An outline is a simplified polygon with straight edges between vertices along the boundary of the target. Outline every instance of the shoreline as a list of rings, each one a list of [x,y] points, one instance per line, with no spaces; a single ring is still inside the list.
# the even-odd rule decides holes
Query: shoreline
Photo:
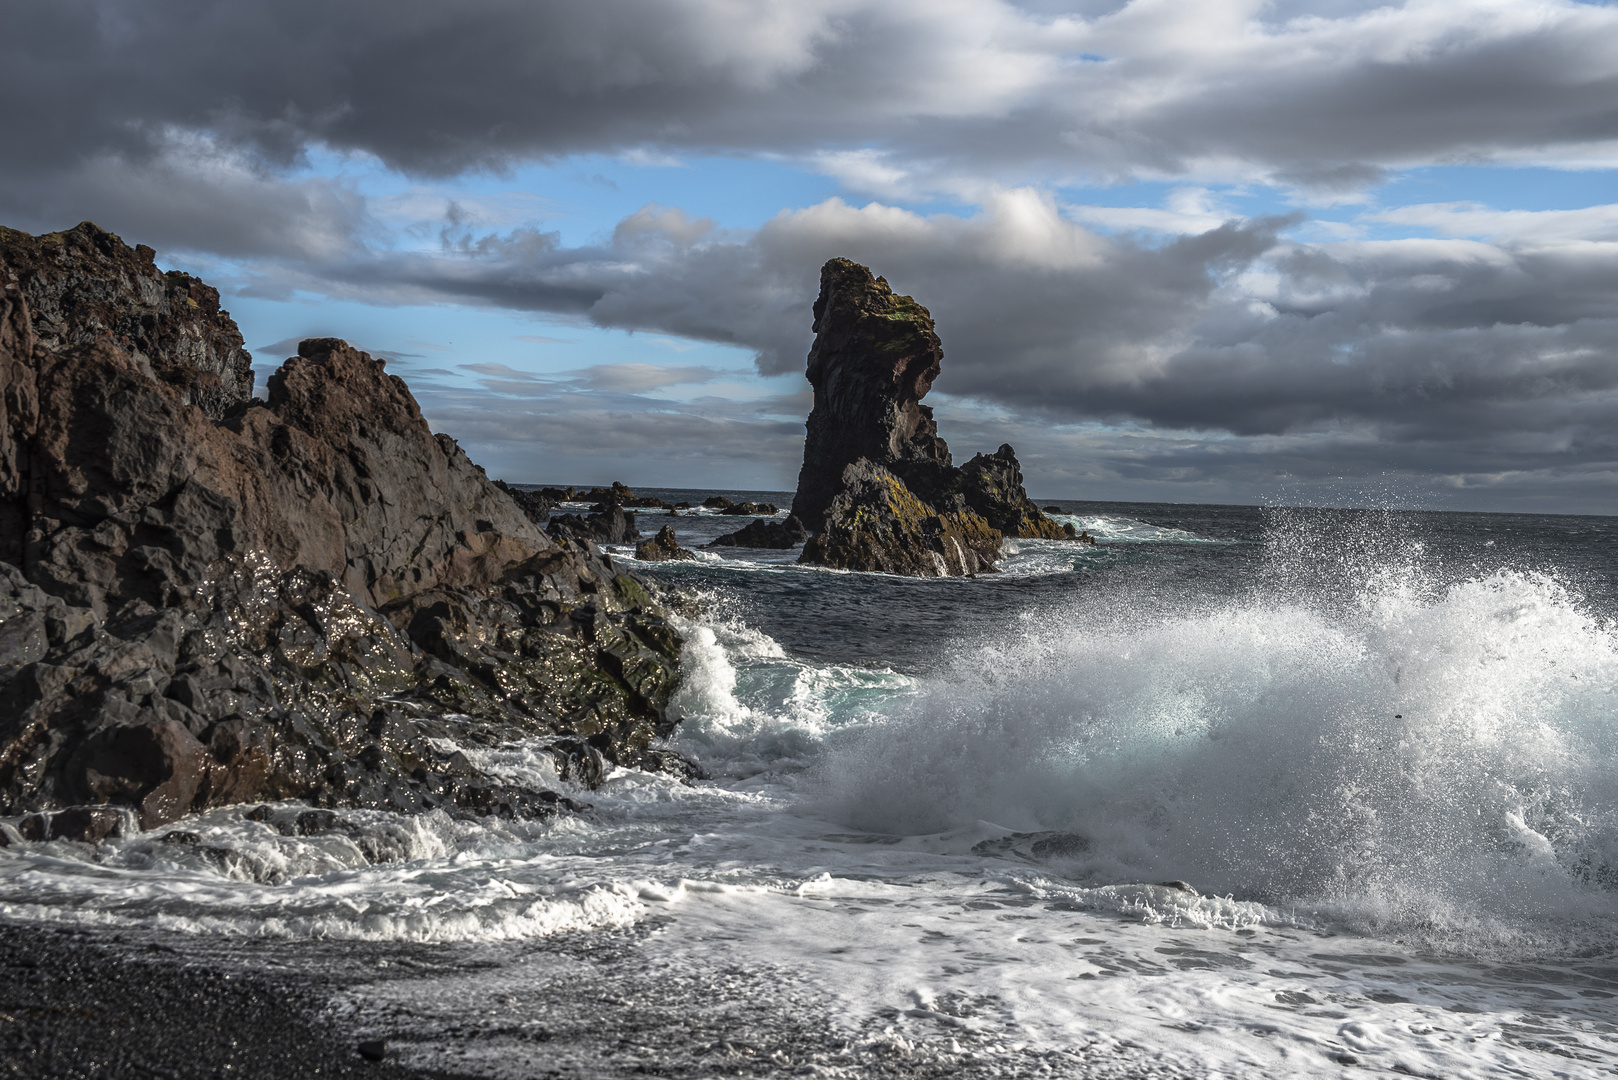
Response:
[[[327,1015],[336,985],[321,972],[238,971],[162,942],[173,935],[146,935],[141,943],[120,935],[0,918],[0,1078],[203,1078],[364,1077],[370,1080],[458,1080],[463,1075],[408,1067],[387,1058],[367,1061],[358,1048],[369,1035],[351,1031]]]

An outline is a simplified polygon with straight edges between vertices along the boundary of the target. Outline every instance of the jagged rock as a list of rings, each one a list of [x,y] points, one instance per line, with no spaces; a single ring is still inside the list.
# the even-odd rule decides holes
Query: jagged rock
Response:
[[[578,498],[596,504],[593,508],[596,512],[602,512],[612,506],[623,506],[635,508],[667,508],[668,504],[659,498],[651,496],[639,496],[619,481],[614,481],[609,488],[594,488]]]
[[[1065,539],[1068,535],[1059,524],[1048,517],[1026,496],[1019,465],[1012,447],[1003,443],[995,454],[977,454],[961,468],[962,490],[968,506],[1006,536],[1028,538]]]
[[[804,543],[809,537],[800,520],[794,515],[790,515],[782,522],[772,522],[762,519],[756,519],[738,531],[720,536],[710,542],[709,547],[728,546],[773,549],[788,549]]]
[[[621,544],[636,540],[640,535],[634,513],[625,511],[618,504],[609,504],[603,509],[584,516],[573,514],[552,515],[547,527],[548,534],[555,539]]]
[[[1059,539],[1068,534],[1027,499],[1015,454],[1008,444],[992,455],[979,455],[962,468],[954,468],[947,444],[938,435],[931,408],[920,403],[940,371],[942,352],[929,311],[849,259],[832,259],[823,266],[820,294],[814,306],[816,340],[808,356],[807,376],[816,391],[793,510],[812,534],[799,559],[805,563],[924,576],[966,575],[994,571],[1004,535]]]
[[[526,815],[554,813],[566,798],[494,782],[439,739],[470,747],[549,737],[559,769],[579,774],[577,741],[588,740],[593,764],[690,770],[657,744],[675,725],[665,710],[676,679],[680,642],[644,584],[618,571],[590,540],[552,539],[447,436],[433,436],[405,385],[370,357],[333,338],[306,341],[269,381],[269,401],[237,402],[212,416],[184,379],[166,377],[200,355],[174,337],[240,344],[239,334],[198,282],[185,287],[209,323],[180,331],[158,320],[144,339],[103,330],[145,325],[124,307],[152,303],[152,258],[89,226],[52,238],[3,233],[4,251],[48,254],[25,268],[56,314],[48,340],[36,336],[23,284],[0,262],[0,815],[125,806],[148,829],[195,810],[253,800],[303,799],[312,805]]]
[[[642,561],[660,561],[696,559],[695,553],[679,546],[673,527],[665,524],[655,537],[639,543],[635,550],[635,557]]]
[[[849,465],[844,472],[844,486],[828,509],[824,527],[808,539],[800,562],[913,576],[963,576],[994,571],[994,560],[999,557],[1002,535],[980,516],[959,506],[942,513],[916,496],[897,476],[865,460]]]
[[[814,389],[814,406],[808,420],[804,459],[791,511],[813,532],[820,530],[833,499],[842,491],[845,468],[862,459],[884,466],[919,464],[947,467],[951,462],[947,444],[938,438],[931,408],[920,403],[940,371],[942,349],[929,312],[910,297],[894,294],[887,281],[848,259],[830,259],[822,269],[820,293],[813,307],[815,340],[808,357],[807,377]]]
[[[741,502],[728,505],[719,509],[721,515],[744,516],[770,516],[779,512],[779,508],[773,504],[767,503]]]
[[[552,498],[543,493],[514,488],[502,480],[497,480],[493,483],[509,496],[534,524],[544,525],[554,509],[558,500]]]
[[[704,500],[701,505],[705,508],[715,509],[723,511],[735,505],[728,498],[720,495],[713,495]]]
[[[86,221],[70,231],[36,236],[0,226],[0,258],[15,274],[30,311],[33,330],[43,347],[54,352],[104,341],[124,351],[138,368],[180,391],[182,401],[197,405],[214,420],[251,399],[253,384],[251,358],[229,313],[221,310],[217,290],[180,271],[159,272],[151,247],[128,248],[119,238]]]

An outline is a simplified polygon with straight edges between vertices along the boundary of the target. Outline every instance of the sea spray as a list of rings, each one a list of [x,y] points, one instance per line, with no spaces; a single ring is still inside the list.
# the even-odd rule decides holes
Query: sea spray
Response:
[[[721,598],[704,597],[709,609],[702,620],[682,618],[676,624],[685,640],[680,685],[670,706],[684,718],[677,746],[712,771],[731,777],[801,769],[816,759],[826,742],[875,719],[882,710],[907,694],[916,681],[887,669],[872,670],[846,665],[817,665],[789,658],[778,642],[727,611]]]
[[[928,834],[980,819],[1019,830],[1058,830],[1084,836],[1091,847],[1067,861],[1070,875],[1091,884],[1182,878],[1210,891],[1277,904],[1308,904],[1366,923],[1428,935],[1509,938],[1535,920],[1573,920],[1615,910],[1618,860],[1618,635],[1546,575],[1507,571],[1439,586],[1421,574],[1419,552],[1397,564],[1364,560],[1367,544],[1342,561],[1314,560],[1311,588],[1272,588],[1235,604],[1084,604],[1024,621],[1019,636],[965,651],[924,682],[914,703],[824,764],[824,808],[855,828]],[[1359,584],[1345,591],[1319,588],[1325,579]]]

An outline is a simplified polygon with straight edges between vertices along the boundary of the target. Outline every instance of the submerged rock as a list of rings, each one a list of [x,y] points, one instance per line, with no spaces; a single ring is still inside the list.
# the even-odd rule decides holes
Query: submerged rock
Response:
[[[432,434],[405,385],[371,357],[334,338],[309,340],[270,378],[268,402],[243,399],[252,377],[231,367],[241,336],[199,282],[184,286],[199,315],[160,288],[173,281],[111,235],[87,225],[52,238],[0,233],[0,256],[21,254],[21,276],[0,264],[0,814],[52,811],[65,807],[127,807],[147,829],[209,806],[297,797],[318,806],[533,815],[565,805],[554,793],[513,788],[481,774],[454,748],[548,736],[560,772],[591,782],[611,763],[690,771],[656,743],[674,729],[667,711],[681,644],[645,584],[617,570],[590,539],[549,535],[446,436]],[[125,306],[165,298],[184,332],[145,327]],[[54,306],[49,338],[36,334],[28,298],[38,293]],[[190,361],[222,364],[230,380]]]
[[[758,518],[738,531],[722,535],[710,542],[709,547],[728,546],[770,549],[789,549],[805,542],[809,536],[801,521],[794,515],[790,515],[782,522],[773,522]]]
[[[995,454],[975,456],[965,467],[954,468],[947,444],[939,437],[931,408],[920,403],[939,374],[943,352],[929,311],[849,259],[832,259],[823,266],[820,293],[814,306],[816,340],[808,356],[807,376],[815,392],[793,512],[812,534],[799,560],[804,563],[923,576],[960,576],[994,570],[1004,536],[1060,539],[1070,535],[1027,498],[1014,450],[1005,444]]]

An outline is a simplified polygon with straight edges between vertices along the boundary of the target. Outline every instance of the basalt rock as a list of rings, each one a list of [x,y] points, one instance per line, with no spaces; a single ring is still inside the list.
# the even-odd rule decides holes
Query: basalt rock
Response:
[[[495,485],[509,496],[533,523],[543,526],[548,520],[558,501],[541,492],[518,489],[501,480],[495,480]]]
[[[815,393],[793,512],[813,534],[799,559],[803,563],[922,576],[958,576],[994,571],[1004,536],[1058,539],[1070,536],[1027,498],[1015,454],[1008,444],[992,455],[977,455],[963,468],[954,468],[947,444],[939,437],[931,408],[920,403],[941,371],[942,349],[929,311],[909,297],[895,294],[886,281],[848,259],[832,259],[823,266],[820,293],[814,307],[815,342],[809,353],[807,375]]]
[[[741,502],[743,503],[733,503],[718,510],[720,514],[730,516],[755,516],[773,515],[779,512],[779,508],[773,504],[767,503]]]
[[[729,546],[770,549],[789,549],[805,542],[809,537],[798,517],[790,515],[782,522],[773,522],[758,518],[736,532],[722,535],[710,542],[709,547]]]
[[[1015,452],[1009,444],[1002,444],[995,454],[978,454],[961,467],[962,493],[968,506],[1006,536],[1026,538],[1067,539],[1072,534],[1047,516],[1027,497]]]
[[[612,506],[666,509],[669,505],[659,498],[652,496],[640,496],[619,481],[615,481],[608,488],[596,487],[578,498],[595,504],[592,508],[597,512],[602,512]]]
[[[679,545],[673,526],[664,525],[654,537],[642,542],[635,548],[635,557],[642,561],[663,561],[696,559],[695,554]]]
[[[211,409],[195,361],[230,358],[242,339],[200,282],[185,286],[199,315],[154,285],[175,281],[109,234],[84,226],[50,238],[5,232],[3,252],[26,255],[22,277],[0,265],[0,815],[38,813],[53,837],[64,807],[87,808],[61,826],[92,840],[116,807],[147,829],[196,810],[248,801],[302,799],[315,806],[533,816],[568,806],[565,796],[507,785],[479,771],[467,753],[518,739],[541,739],[563,775],[591,785],[612,765],[691,771],[660,745],[677,722],[667,714],[681,643],[646,585],[619,570],[588,540],[552,538],[446,436],[432,434],[407,388],[378,361],[336,339],[309,340],[269,380],[268,402],[243,399],[252,374],[206,371],[233,394],[229,408]],[[30,315],[30,289],[43,296],[52,320],[43,341]],[[168,321],[137,318],[166,296]]]
[[[36,236],[0,226],[0,261],[10,266],[29,308],[34,333],[46,350],[60,351],[105,341],[119,348],[146,374],[180,391],[180,397],[214,419],[246,404],[254,390],[251,360],[236,325],[220,307],[218,290],[180,271],[161,272],[155,265],[155,251],[143,245],[131,250],[117,237],[86,221],[70,231]]]
[[[807,541],[800,562],[837,567],[923,577],[966,576],[993,571],[1001,550],[1002,534],[958,500],[942,511],[920,499],[894,474],[865,460],[846,467],[843,487],[828,510],[824,526]]]
[[[553,515],[547,526],[547,532],[554,540],[565,541],[624,544],[640,537],[635,513],[625,511],[620,505],[610,504],[585,516],[574,514]]]
[[[812,533],[820,531],[835,497],[844,489],[843,474],[848,466],[862,459],[903,474],[910,465],[949,467],[949,446],[938,435],[931,408],[920,403],[939,373],[943,353],[928,310],[907,296],[895,295],[884,278],[873,278],[868,268],[839,257],[828,261],[822,269],[820,293],[813,307],[815,341],[808,356],[807,377],[814,389],[814,406],[808,419],[804,458],[792,510]]]

